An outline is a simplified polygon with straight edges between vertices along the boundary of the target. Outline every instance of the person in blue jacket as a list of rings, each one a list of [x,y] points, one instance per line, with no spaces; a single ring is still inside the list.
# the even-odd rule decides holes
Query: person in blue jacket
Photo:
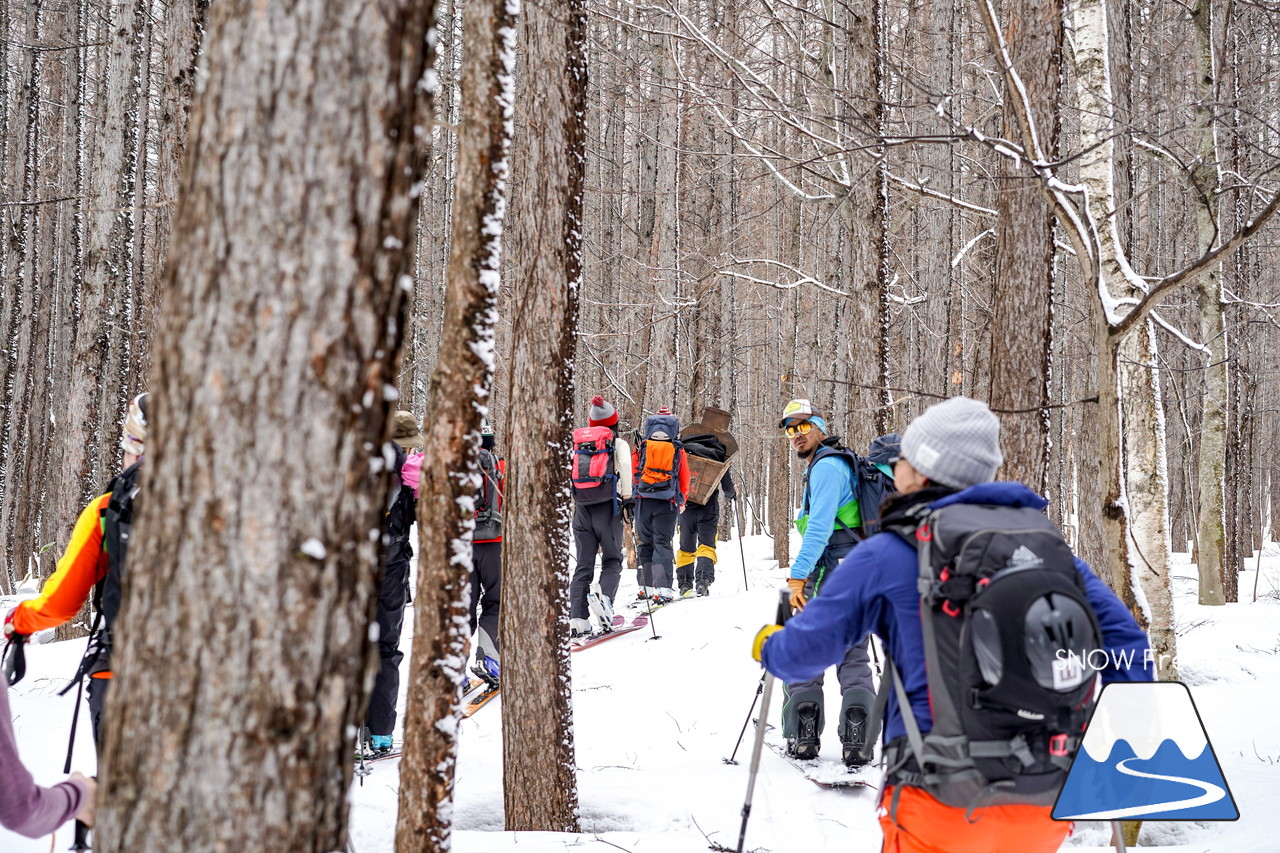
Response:
[[[899,669],[914,717],[922,733],[932,729],[917,585],[918,553],[894,532],[880,532],[854,548],[811,603],[782,629],[766,628],[756,638],[756,655],[767,670],[788,683],[810,679],[844,658],[850,648],[876,634]],[[961,396],[932,407],[907,428],[894,469],[898,494],[886,503],[884,518],[886,524],[924,503],[936,509],[955,502],[1044,509],[1048,501],[1018,482],[992,482],[1001,463],[998,421],[985,404]],[[1031,806],[1004,806],[997,820],[963,821],[964,810],[942,805],[921,788],[907,788],[896,822],[883,807],[880,814],[888,849],[900,849],[889,842],[902,843],[902,849],[961,849],[944,837],[948,827],[963,827],[964,833],[1015,833],[1023,842],[1020,851],[1056,850],[1070,824],[1051,822],[1047,809]],[[1077,557],[1074,564],[1098,621],[1109,663],[1101,672],[1103,682],[1152,680],[1151,670],[1145,666],[1149,644],[1146,635],[1118,597]],[[895,692],[889,692],[884,742],[891,745],[907,735]],[[894,779],[885,784],[883,805],[890,802]]]
[[[780,424],[797,456],[808,463],[805,474],[801,514],[795,523],[802,536],[802,544],[788,574],[792,608],[799,612],[813,596],[825,595],[826,583],[839,563],[864,536],[853,455],[835,436],[828,436],[828,424],[807,399],[796,399],[786,404]],[[851,644],[835,662],[842,698],[838,727],[844,761],[850,768],[868,763],[862,752],[875,695],[867,642]],[[817,759],[824,722],[823,668],[800,679],[784,679],[783,732],[789,753],[802,760]],[[871,508],[867,514],[874,515],[879,508]]]

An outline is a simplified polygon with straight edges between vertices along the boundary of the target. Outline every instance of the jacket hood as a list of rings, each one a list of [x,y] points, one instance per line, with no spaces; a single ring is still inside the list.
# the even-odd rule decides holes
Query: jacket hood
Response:
[[[1047,500],[1022,483],[1011,481],[997,481],[973,486],[946,496],[932,503],[930,508],[937,509],[953,504],[962,503],[985,504],[1042,510],[1049,504]]]

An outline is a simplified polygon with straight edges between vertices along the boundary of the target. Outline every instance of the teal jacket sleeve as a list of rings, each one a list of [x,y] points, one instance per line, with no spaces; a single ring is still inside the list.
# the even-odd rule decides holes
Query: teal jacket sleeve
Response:
[[[827,457],[818,461],[812,468],[809,475],[810,491],[809,519],[800,550],[790,569],[790,578],[806,578],[811,574],[828,543],[834,528],[837,511],[841,505],[853,499],[848,466],[837,458]]]

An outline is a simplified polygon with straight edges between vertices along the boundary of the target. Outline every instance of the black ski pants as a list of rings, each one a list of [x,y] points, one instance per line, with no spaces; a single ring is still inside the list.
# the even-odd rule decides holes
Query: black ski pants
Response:
[[[601,592],[613,602],[618,589],[623,560],[622,539],[622,515],[613,513],[613,501],[599,503],[576,505],[572,525],[577,554],[576,567],[570,583],[571,618],[589,619],[587,597],[594,574],[597,553],[601,554]]]
[[[496,658],[499,647],[498,641],[501,589],[501,542],[477,542],[473,546],[473,569],[471,574],[470,621],[470,632],[474,635],[478,626],[487,637],[492,649],[486,649],[484,638],[478,641],[481,654],[490,653]]]
[[[396,709],[400,679],[400,666],[404,656],[399,647],[409,590],[409,561],[403,560],[388,565],[383,576],[376,615],[380,662],[370,702],[366,723],[372,735],[392,735],[397,718]]]
[[[658,588],[672,588],[674,555],[673,542],[678,514],[676,506],[669,500],[640,498],[638,502],[635,522],[640,581],[640,585]]]
[[[719,522],[719,492],[717,491],[705,505],[688,503],[683,513],[679,515],[679,553],[677,557],[677,580],[683,586],[692,586],[696,580],[710,584],[714,581],[716,556],[716,533]]]

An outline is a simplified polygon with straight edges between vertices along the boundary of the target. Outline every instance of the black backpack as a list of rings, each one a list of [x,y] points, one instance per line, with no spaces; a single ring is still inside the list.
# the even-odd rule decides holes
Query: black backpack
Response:
[[[121,599],[123,574],[125,570],[142,462],[138,461],[118,475],[113,481],[110,488],[111,495],[106,506],[101,512],[100,522],[102,527],[103,545],[107,555],[108,569],[104,577],[94,587],[94,605],[105,621],[106,629],[109,633],[118,615]]]
[[[482,477],[482,482],[476,505],[475,526],[473,541],[480,541],[496,539],[501,535],[502,518],[501,513],[501,475],[498,465],[498,457],[486,448],[479,448],[479,461]]]
[[[891,777],[914,757],[917,767],[898,778],[923,788],[942,803],[967,809],[1010,804],[1052,805],[1066,777],[1096,699],[1096,676],[1090,665],[1091,654],[1102,647],[1101,632],[1070,549],[1056,526],[1036,509],[960,503],[932,511],[922,503],[906,522],[893,521],[889,526],[917,549],[922,632],[933,728],[921,735],[896,666],[888,666],[908,736],[905,748],[885,751]],[[883,707],[890,675],[886,674],[877,703]]]
[[[844,459],[849,465],[853,474],[853,490],[858,503],[861,525],[854,533],[855,539],[860,541],[880,531],[879,521],[881,508],[885,499],[895,491],[894,481],[872,463],[842,444],[840,437],[829,437],[817,450],[818,458],[834,455]],[[806,475],[803,502],[804,512],[808,513],[809,501],[809,483]]]

